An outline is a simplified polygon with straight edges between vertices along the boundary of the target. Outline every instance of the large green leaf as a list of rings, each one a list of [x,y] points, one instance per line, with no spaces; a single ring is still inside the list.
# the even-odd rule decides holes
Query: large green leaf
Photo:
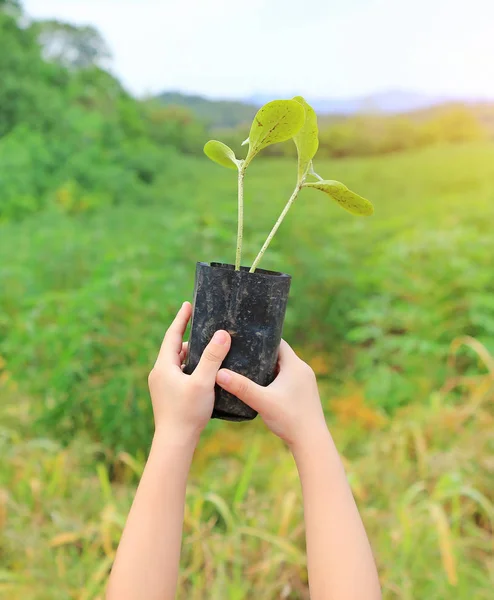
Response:
[[[317,152],[319,145],[318,132],[317,117],[313,108],[308,104],[304,98],[300,96],[296,96],[294,100],[300,103],[305,108],[305,120],[303,126],[293,138],[298,151],[298,180],[301,181],[307,173],[309,169],[312,160]]]
[[[215,140],[209,140],[204,147],[204,153],[213,161],[225,167],[234,169],[238,169],[238,162],[233,151],[230,147],[219,141]]]
[[[300,130],[304,123],[305,115],[304,107],[298,102],[294,100],[276,100],[266,104],[259,110],[254,119],[249,136],[249,151],[246,160],[247,165],[253,159],[255,155],[263,149],[272,144],[282,142],[290,139]]]
[[[371,216],[374,212],[374,208],[371,202],[348,189],[345,185],[337,181],[327,180],[305,183],[304,187],[317,189],[327,194],[343,208],[354,215],[363,216]]]

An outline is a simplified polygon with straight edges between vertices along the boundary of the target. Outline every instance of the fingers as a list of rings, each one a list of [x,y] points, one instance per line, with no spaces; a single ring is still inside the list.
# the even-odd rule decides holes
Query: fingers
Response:
[[[188,342],[184,342],[182,345],[182,349],[180,353],[179,358],[180,365],[182,365],[182,363],[184,363],[187,356],[188,348]]]
[[[204,351],[198,365],[191,376],[197,381],[207,384],[214,385],[217,373],[231,346],[231,338],[229,333],[220,329],[214,335],[212,339]]]
[[[180,354],[183,349],[183,336],[191,316],[192,308],[190,302],[184,302],[166,333],[163,340],[156,363],[157,364],[165,362],[175,364],[180,366]]]
[[[280,345],[279,352],[280,358],[281,360],[285,360],[290,357],[296,356],[295,352],[289,344],[283,339],[282,338]]]
[[[285,367],[291,362],[295,359],[299,359],[296,353],[286,341],[282,339],[279,350],[279,355],[278,362],[280,370]]]
[[[221,369],[218,373],[216,379],[217,383],[224,389],[237,397],[255,410],[262,413],[268,394],[266,388],[260,386],[249,379],[241,375],[227,369]]]

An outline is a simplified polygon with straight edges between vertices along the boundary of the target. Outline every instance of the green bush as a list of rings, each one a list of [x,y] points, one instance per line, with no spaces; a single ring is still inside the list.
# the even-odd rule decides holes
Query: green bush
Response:
[[[481,122],[474,109],[461,105],[447,105],[438,108],[409,114],[396,115],[378,114],[362,114],[344,118],[320,116],[320,144],[319,155],[337,158],[355,156],[369,156],[387,154],[438,144],[474,142],[491,137],[494,130],[486,118]],[[212,131],[212,137],[220,139],[234,150],[237,156],[243,156],[239,141],[248,137],[248,128],[243,126],[229,129],[217,129]],[[267,149],[266,155],[275,156],[295,156],[294,144],[291,142],[273,146]]]
[[[92,50],[104,45],[97,32],[89,28],[79,28],[56,22],[34,22],[27,28],[21,23],[20,16],[0,6],[0,134],[0,222],[19,220],[45,209],[53,209],[74,214],[122,203],[147,204],[161,196],[161,190],[157,183],[165,176],[173,177],[181,172],[179,153],[200,153],[206,134],[204,125],[186,110],[138,101],[125,92],[119,81],[99,66],[99,53]],[[46,58],[46,47],[58,49],[56,57]],[[59,41],[63,41],[64,54],[60,54]],[[79,57],[75,63],[70,62],[73,56]]]

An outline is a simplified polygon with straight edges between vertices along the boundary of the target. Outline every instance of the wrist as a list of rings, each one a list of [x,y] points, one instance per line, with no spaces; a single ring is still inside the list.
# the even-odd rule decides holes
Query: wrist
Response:
[[[332,440],[331,435],[327,427],[325,420],[321,419],[317,424],[307,428],[300,428],[296,436],[291,443],[287,444],[295,459],[302,456],[315,453],[322,447]]]
[[[184,436],[180,435],[176,432],[161,427],[156,429],[146,463],[145,469],[148,473],[148,477],[157,478],[161,481],[165,478],[171,478],[177,486],[185,486],[192,462],[196,446],[195,438],[188,436]]]
[[[169,424],[162,424],[157,426],[156,426],[153,438],[153,446],[157,446],[161,447],[165,446],[176,447],[185,450],[190,449],[194,451],[198,443],[201,431],[197,429],[173,426]]]

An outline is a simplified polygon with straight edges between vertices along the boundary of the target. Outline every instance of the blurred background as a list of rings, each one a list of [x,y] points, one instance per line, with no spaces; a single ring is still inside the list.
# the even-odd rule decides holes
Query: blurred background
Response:
[[[306,1],[252,0],[248,3],[153,0],[0,0],[0,597],[12,600],[103,600],[106,579],[154,430],[146,380],[165,330],[183,300],[191,299],[196,261],[234,262],[236,230],[236,176],[202,158],[202,147],[211,136],[231,145],[239,153],[255,112],[265,101],[303,94],[318,111],[321,143],[314,166],[326,178],[339,180],[375,203],[374,218],[354,218],[319,194],[304,191],[292,209],[260,266],[292,274],[293,283],[284,336],[317,373],[328,423],[342,455],[377,558],[385,599],[491,599],[494,586],[494,64],[493,7],[491,1],[393,0]],[[179,599],[308,599],[301,495],[293,458],[258,420],[250,424],[210,423],[196,455],[188,491]],[[269,147],[253,165],[246,179],[245,263],[253,260],[291,192],[296,174],[294,146],[290,143]]]

